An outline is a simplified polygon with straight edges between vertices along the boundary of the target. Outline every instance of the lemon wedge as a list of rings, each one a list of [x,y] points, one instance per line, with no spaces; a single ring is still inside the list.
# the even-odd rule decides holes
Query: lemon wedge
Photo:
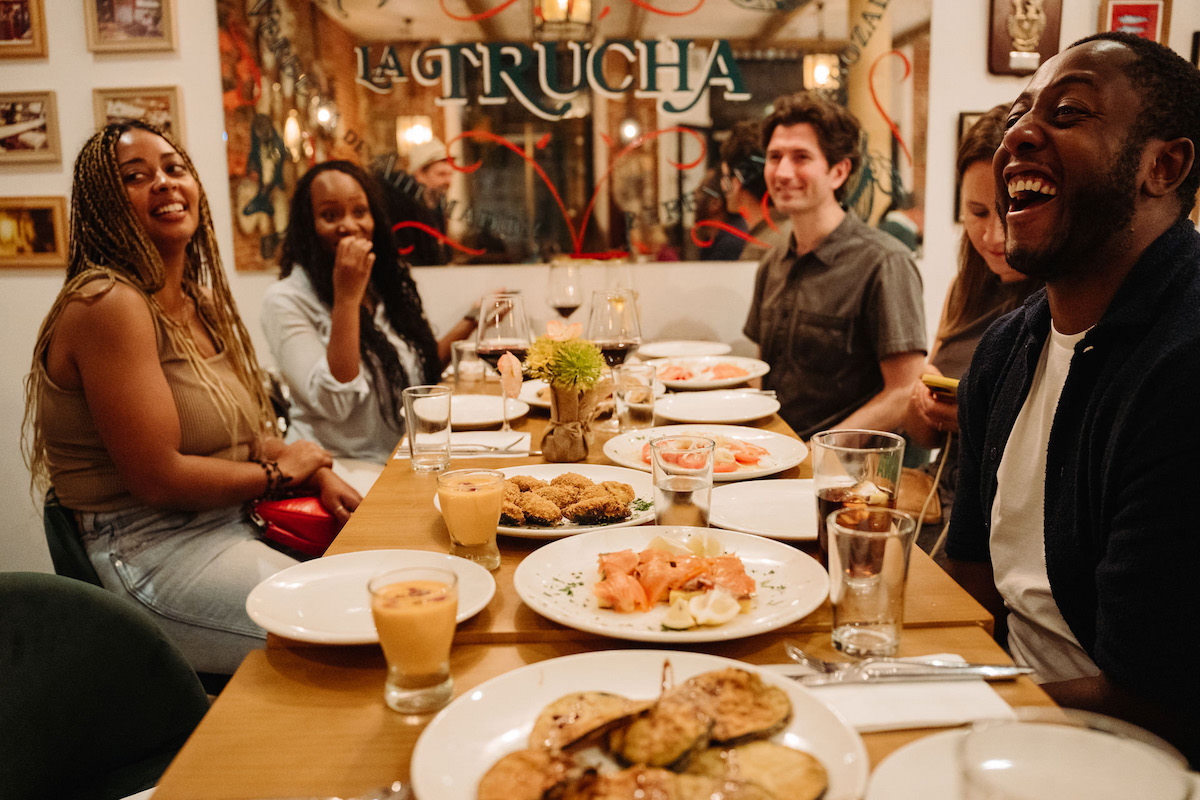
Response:
[[[707,593],[694,597],[688,601],[688,610],[695,621],[697,625],[707,625],[712,626],[724,624],[737,616],[741,610],[741,606],[731,593],[722,588],[718,587]]]
[[[687,541],[687,548],[697,556],[706,557],[713,557],[721,555],[723,550],[717,533],[711,529],[705,529],[692,534]]]
[[[661,535],[657,535],[647,544],[646,549],[653,549],[667,552],[676,555],[692,555],[693,551],[680,540]]]
[[[688,597],[680,596],[675,598],[662,619],[662,625],[667,628],[678,630],[683,630],[693,627],[697,624],[689,609]]]

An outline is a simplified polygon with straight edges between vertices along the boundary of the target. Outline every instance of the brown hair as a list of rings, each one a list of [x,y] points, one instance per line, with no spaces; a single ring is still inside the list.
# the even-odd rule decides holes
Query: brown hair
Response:
[[[761,127],[761,143],[764,150],[768,147],[776,127],[808,123],[813,127],[822,153],[830,168],[845,159],[850,161],[849,175],[855,174],[861,162],[861,128],[858,120],[849,109],[814,92],[807,91],[778,98],[773,103],[774,111],[763,120]],[[834,193],[840,201],[850,181],[846,180]]]
[[[120,136],[135,127],[159,135],[175,149],[197,182],[199,197],[199,224],[186,249],[183,289],[191,297],[221,350],[228,352],[231,367],[257,405],[257,419],[248,420],[254,430],[275,433],[274,418],[265,389],[265,377],[258,364],[248,332],[240,318],[221,263],[207,199],[191,159],[165,132],[147,123],[131,120],[107,124],[85,143],[75,161],[72,190],[69,257],[65,283],[39,330],[30,372],[25,379],[25,413],[21,444],[35,490],[47,487],[50,481],[39,401],[46,381],[45,360],[56,322],[65,306],[74,299],[98,297],[120,280],[142,293],[154,318],[160,323],[169,341],[186,358],[213,399],[230,434],[231,444],[236,444],[240,406],[201,355],[186,328],[170,319],[152,295],[164,286],[166,276],[161,256],[135,215],[119,173],[116,149]]]
[[[1018,306],[1040,282],[1031,279],[1005,284],[988,267],[983,256],[974,248],[964,228],[960,241],[959,256],[959,268],[949,290],[944,311],[936,335],[937,340],[950,338],[970,328],[980,319],[989,315],[1002,314]],[[990,163],[1004,135],[1008,105],[997,105],[981,116],[964,135],[959,145],[956,161],[956,186],[961,187],[964,174],[970,166],[980,162]]]

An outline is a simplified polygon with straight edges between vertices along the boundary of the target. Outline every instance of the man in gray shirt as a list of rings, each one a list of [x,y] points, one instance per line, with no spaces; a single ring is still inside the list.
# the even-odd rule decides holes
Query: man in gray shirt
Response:
[[[926,341],[921,278],[908,250],[895,239],[871,227],[839,204],[846,182],[860,161],[858,121],[842,106],[807,92],[775,100],[775,110],[763,123],[766,186],[776,207],[790,217],[792,233],[785,246],[772,247],[759,267],[744,333],[759,345],[761,357],[772,366],[762,385],[778,392],[782,417],[803,439],[829,427],[895,430],[901,423],[912,383],[919,379],[924,363]]]

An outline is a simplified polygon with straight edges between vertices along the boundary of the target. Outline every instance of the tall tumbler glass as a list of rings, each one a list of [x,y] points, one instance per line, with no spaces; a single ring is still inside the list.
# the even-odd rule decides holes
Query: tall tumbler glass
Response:
[[[663,436],[650,441],[656,524],[704,527],[708,527],[712,492],[715,442],[711,439],[695,436]]]
[[[457,576],[453,570],[434,567],[411,567],[386,572],[371,579],[368,584],[373,617],[388,667],[384,696],[386,704],[395,711],[416,714],[434,711],[446,705],[452,696],[453,683],[449,667],[449,656],[456,625],[458,599]]]
[[[828,537],[826,522],[830,513],[839,508],[871,505],[895,508],[900,482],[904,448],[904,439],[893,433],[869,430],[847,429],[820,432],[811,437],[812,467],[816,497],[818,560],[824,565],[828,564]]]

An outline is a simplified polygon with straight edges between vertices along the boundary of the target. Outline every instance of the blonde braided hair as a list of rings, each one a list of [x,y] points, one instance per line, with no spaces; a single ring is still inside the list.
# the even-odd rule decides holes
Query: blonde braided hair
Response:
[[[261,434],[277,434],[264,374],[258,364],[250,337],[240,318],[221,263],[207,199],[191,159],[163,130],[137,120],[107,124],[84,144],[75,162],[71,205],[69,259],[66,280],[39,331],[30,371],[25,380],[25,413],[22,430],[22,452],[31,473],[31,489],[38,494],[50,486],[50,473],[43,433],[40,399],[48,378],[45,367],[49,344],[61,311],[74,299],[92,300],[108,291],[119,280],[142,293],[155,319],[162,322],[168,341],[186,358],[217,407],[234,446],[237,442],[239,418]],[[119,173],[116,147],[121,134],[138,127],[160,136],[174,148],[197,183],[199,195],[199,225],[187,247],[182,289],[192,300],[220,349],[227,352],[233,371],[257,406],[255,419],[246,419],[247,415],[198,350],[186,326],[170,318],[153,296],[165,285],[166,276],[162,258],[135,215]]]

